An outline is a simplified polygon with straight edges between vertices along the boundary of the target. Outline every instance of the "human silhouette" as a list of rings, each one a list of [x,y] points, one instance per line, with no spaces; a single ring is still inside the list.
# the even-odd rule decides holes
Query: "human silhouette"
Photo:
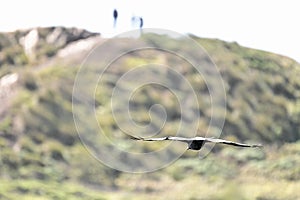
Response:
[[[140,35],[142,35],[143,30],[142,30],[144,22],[143,23],[143,18],[141,17],[139,17],[140,24],[139,25],[140,31]]]
[[[116,25],[118,16],[118,13],[116,9],[114,9],[113,14],[114,21],[114,25],[113,25],[115,29]]]
[[[132,28],[134,28],[136,20],[136,17],[134,16],[131,17],[131,22]]]
[[[140,26],[139,26],[141,30],[143,26],[143,18],[142,17],[138,18],[140,19]]]
[[[135,29],[139,28],[139,36],[141,36],[143,32],[143,28],[142,30],[144,23],[144,21],[142,17],[136,16],[133,15],[131,19],[132,28]]]

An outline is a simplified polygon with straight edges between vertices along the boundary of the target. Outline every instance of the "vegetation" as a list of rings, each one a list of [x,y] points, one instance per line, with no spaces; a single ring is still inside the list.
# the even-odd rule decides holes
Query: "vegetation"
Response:
[[[238,134],[240,138],[248,138],[255,133],[254,137],[258,137],[262,140],[269,142],[290,142],[299,140],[300,134],[298,127],[299,111],[299,87],[300,81],[296,78],[299,74],[299,64],[289,58],[265,52],[241,47],[235,43],[229,44],[221,41],[199,40],[200,43],[209,51],[217,65],[221,69],[222,77],[226,80],[227,92],[227,118],[224,129],[224,133]],[[235,120],[238,119],[239,123]]]
[[[79,140],[73,119],[72,108],[72,95],[74,80],[80,67],[57,62],[48,67],[40,68],[32,67],[23,56],[22,50],[2,36],[0,37],[1,57],[0,62],[4,63],[0,69],[0,75],[15,71],[21,76],[9,108],[0,115],[0,198],[7,199],[173,199],[212,199],[219,200],[224,199],[267,200],[299,199],[300,177],[300,132],[299,128],[300,114],[300,65],[291,59],[270,53],[241,47],[236,43],[229,43],[218,40],[206,39],[190,36],[204,47],[218,67],[224,80],[227,98],[226,106],[227,112],[222,137],[239,141],[249,140],[264,143],[264,149],[242,149],[219,146],[203,159],[198,159],[198,152],[185,152],[181,158],[164,169],[144,174],[132,174],[118,171],[106,166],[92,157]],[[119,61],[107,73],[109,79],[103,80],[104,87],[97,88],[95,95],[96,116],[102,128],[109,137],[115,137],[120,131],[111,113],[109,99],[116,80],[125,72],[137,65],[142,65],[152,61],[170,65],[179,62],[168,54],[157,57],[150,52],[148,60],[142,58],[138,51]],[[164,106],[168,115],[167,122],[161,131],[166,135],[173,134],[179,126],[181,114],[177,101],[173,93],[160,86],[140,88],[134,95],[131,102],[133,119],[140,124],[148,124],[151,120],[147,112],[151,106],[158,103]],[[209,118],[209,94],[204,82],[195,72],[191,66],[180,63],[186,78],[200,93],[198,112],[202,115],[198,130],[207,129]],[[141,144],[134,146],[125,142],[124,148],[137,148],[141,152],[157,150],[161,144]],[[41,56],[54,56],[55,49],[40,44],[40,48],[45,48]],[[86,75],[85,87],[89,89],[90,80],[99,69],[92,67],[94,71]],[[153,35],[145,35],[145,41],[152,42]],[[153,118],[154,128],[160,125],[160,120]],[[170,150],[176,151],[176,147]]]
[[[93,36],[98,35],[97,33],[91,33],[85,30],[78,29],[74,28],[56,27],[48,27],[46,28],[37,28],[38,34],[38,38],[37,43],[34,47],[33,51],[35,55],[33,60],[29,55],[26,55],[24,43],[25,37],[30,33],[31,29],[25,30],[19,30],[15,32],[4,33],[0,33],[0,68],[6,65],[13,66],[23,66],[28,64],[33,65],[39,64],[48,61],[46,60],[53,57],[57,54],[58,50],[63,48],[72,42],[83,39]]]

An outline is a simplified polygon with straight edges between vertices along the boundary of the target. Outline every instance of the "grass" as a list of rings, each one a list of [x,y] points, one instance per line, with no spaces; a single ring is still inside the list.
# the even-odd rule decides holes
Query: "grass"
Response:
[[[99,192],[87,187],[80,185],[72,183],[66,182],[63,184],[55,182],[44,182],[33,179],[34,180],[23,180],[17,181],[7,180],[3,179],[5,180],[1,180],[0,186],[1,186],[0,192],[3,198],[8,199],[65,199],[93,199],[102,200],[107,199],[105,195]]]
[[[299,199],[300,175],[300,142],[299,122],[300,118],[300,93],[299,64],[289,59],[269,53],[241,47],[236,43],[228,43],[218,40],[212,40],[192,37],[208,51],[211,57],[218,66],[224,80],[227,98],[226,106],[227,110],[223,132],[221,137],[238,141],[260,142],[264,144],[264,150],[217,147],[204,159],[199,159],[196,152],[187,152],[178,160],[168,167],[152,173],[144,174],[128,174],[110,168],[97,161],[89,154],[80,141],[74,124],[72,112],[72,89],[78,66],[67,66],[59,64],[40,69],[29,66],[10,67],[6,65],[0,69],[0,74],[16,71],[21,77],[17,93],[12,101],[12,107],[0,121],[0,198],[7,199],[155,199],[255,199],[259,200],[274,199]],[[157,57],[155,52],[149,51],[146,58],[142,58],[142,53],[136,52],[124,59],[120,59],[112,69],[107,71],[107,75],[95,92],[95,115],[99,124],[95,124],[88,119],[86,126],[97,133],[97,126],[101,125],[108,137],[113,138],[119,135],[118,125],[112,115],[110,105],[110,96],[117,80],[128,70],[150,62],[172,65],[184,74],[186,79],[194,86],[198,99],[199,107],[189,103],[185,106],[200,114],[199,130],[207,129],[211,111],[209,94],[204,80],[190,65],[173,57],[166,53]],[[174,134],[180,124],[181,115],[178,102],[173,93],[162,87],[147,87],[140,88],[134,93],[130,102],[132,108],[131,117],[141,126],[152,122],[148,111],[152,105],[159,103],[164,106],[168,115],[166,124],[162,130],[164,134]],[[128,143],[120,137],[122,148],[142,152],[147,152],[160,149],[162,144],[140,144]],[[91,88],[91,81],[99,71],[99,66],[91,66],[91,70],[85,74],[83,88]],[[176,86],[176,90],[182,98],[186,95],[185,87],[172,78],[169,83]],[[145,41],[157,45],[164,41],[164,37],[152,42],[154,35],[145,35]],[[153,128],[157,128],[161,123],[158,113],[152,112]],[[77,105],[87,119],[92,118],[83,106]],[[170,149],[171,153],[177,153],[182,146],[176,144]],[[136,86],[137,82],[131,81],[128,86],[121,85],[121,90]],[[46,56],[52,55],[54,49],[45,46]],[[174,49],[179,48],[169,41],[166,45]],[[215,113],[223,113],[222,107],[216,107]],[[166,73],[163,79],[172,75]],[[122,114],[120,119],[128,119]],[[122,106],[122,101],[116,103]]]

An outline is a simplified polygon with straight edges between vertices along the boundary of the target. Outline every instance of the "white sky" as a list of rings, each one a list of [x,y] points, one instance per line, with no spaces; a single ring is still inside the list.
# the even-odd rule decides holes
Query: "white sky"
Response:
[[[99,32],[105,36],[109,36],[124,31],[131,30],[131,19],[132,15],[142,16],[144,20],[144,28],[159,28],[168,29],[182,33],[191,33],[201,37],[216,38],[227,41],[235,41],[244,46],[265,50],[288,56],[300,62],[300,8],[299,3],[295,0],[187,0],[183,1],[165,0],[115,0],[111,1],[89,0],[75,0],[71,1],[61,0],[1,0],[0,25],[0,31],[11,31],[22,28],[26,28],[40,26],[73,26],[86,29],[92,31]],[[113,11],[114,7],[118,10],[119,14],[117,25],[118,29],[113,31]]]

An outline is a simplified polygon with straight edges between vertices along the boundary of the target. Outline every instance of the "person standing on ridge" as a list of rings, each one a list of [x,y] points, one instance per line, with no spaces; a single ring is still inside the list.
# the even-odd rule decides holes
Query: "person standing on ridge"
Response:
[[[116,28],[117,19],[118,17],[118,13],[116,9],[114,9],[113,13],[114,23],[113,27]]]
[[[140,26],[139,26],[141,30],[143,26],[143,18],[142,17],[138,18],[140,19]]]
[[[143,23],[143,18],[141,17],[139,17],[140,24],[139,25],[140,30],[140,34],[141,36],[143,31],[142,30],[144,22]]]

